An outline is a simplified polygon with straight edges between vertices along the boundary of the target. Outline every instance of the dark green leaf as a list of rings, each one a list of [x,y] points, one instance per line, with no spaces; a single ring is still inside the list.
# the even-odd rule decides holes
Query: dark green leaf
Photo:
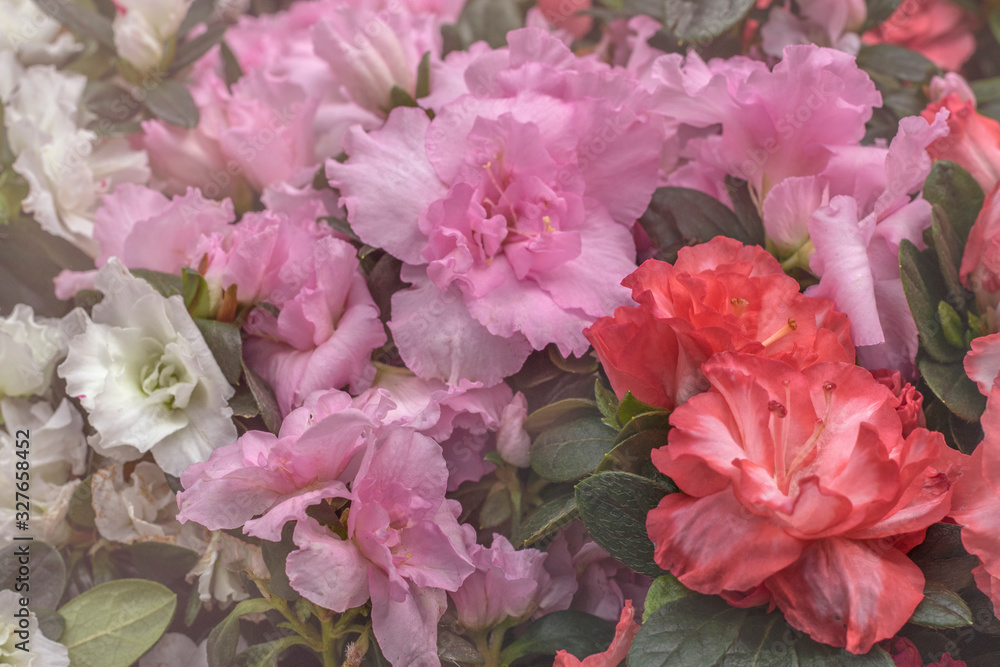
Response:
[[[643,462],[650,460],[650,455],[653,450],[666,445],[669,431],[668,429],[648,429],[639,432],[618,443],[604,458],[595,471],[600,472],[616,469],[631,472],[638,473]]]
[[[360,240],[354,232],[347,220],[333,217],[323,217],[318,220],[328,224],[331,228],[347,237],[353,241],[360,242]]]
[[[867,15],[866,20],[861,32],[864,32],[882,23],[891,16],[903,0],[867,0]]]
[[[671,574],[667,573],[654,580],[647,593],[643,610],[643,624],[657,610],[664,605],[675,601],[692,593]]]
[[[195,551],[177,545],[155,542],[138,542],[127,547],[133,564],[140,576],[157,581],[165,585],[172,586],[182,582],[186,576],[199,560],[199,554]]]
[[[734,212],[710,195],[693,189],[673,187],[662,187],[654,193],[650,206],[640,219],[640,223],[659,249],[658,258],[671,262],[676,260],[677,252],[683,247],[703,243],[719,235],[734,238],[748,244],[754,243],[758,230],[745,228]]]
[[[438,649],[438,656],[442,661],[460,664],[485,664],[485,659],[475,648],[472,644],[463,638],[451,632],[439,629],[437,641]]]
[[[727,191],[734,206],[734,210],[742,228],[747,231],[750,239],[747,243],[763,246],[765,242],[765,232],[763,222],[759,211],[750,191],[747,181],[727,175],[725,181]]]
[[[635,435],[643,431],[650,430],[668,430],[670,427],[669,419],[671,413],[657,409],[653,411],[636,415],[620,430],[615,442],[616,445],[621,443]]]
[[[984,199],[983,191],[976,180],[963,168],[956,163],[942,160],[934,162],[930,173],[924,183],[923,198],[933,205],[940,206],[947,215],[947,220],[960,248],[964,247],[970,231],[983,205]],[[961,260],[961,251],[957,258]]]
[[[934,359],[941,362],[956,362],[964,359],[965,351],[949,344],[938,319],[937,304],[946,298],[946,290],[941,279],[940,272],[937,262],[930,259],[919,251],[914,244],[905,239],[900,242],[900,252],[899,256],[901,277],[905,295],[917,326],[922,348]]]
[[[36,316],[60,317],[71,311],[71,302],[58,300],[53,293],[52,280],[62,269],[85,271],[94,267],[93,260],[67,241],[48,234],[32,219],[21,219],[2,228],[4,237],[0,247],[0,312],[9,313],[18,302],[30,305],[34,310]]]
[[[19,568],[24,564],[30,571],[30,596],[32,607],[54,609],[62,597],[67,577],[66,566],[58,551],[46,543],[39,540],[14,542],[0,551],[0,588],[14,590],[18,584]],[[24,577],[21,581],[23,589]],[[22,558],[28,562],[21,562]]]
[[[544,406],[532,412],[525,420],[523,426],[527,431],[541,431],[562,422],[594,413],[598,408],[595,402],[586,399],[576,398],[568,398]]]
[[[143,269],[131,269],[131,273],[136,277],[144,280],[152,286],[158,293],[167,298],[176,295],[182,295],[182,281],[181,276]]]
[[[242,340],[239,328],[233,324],[198,318],[194,318],[194,322],[198,327],[224,375],[230,384],[235,384],[239,381],[242,370]]]
[[[637,415],[660,411],[662,410],[655,406],[651,405],[639,400],[632,395],[631,391],[627,391],[625,396],[622,398],[618,408],[617,415],[618,420],[621,424],[626,425]]]
[[[905,81],[920,82],[928,82],[932,76],[940,73],[938,66],[921,54],[903,47],[887,43],[862,46],[857,56],[857,63],[860,68],[886,74]]]
[[[492,48],[499,48],[506,45],[506,36],[509,31],[523,27],[522,17],[514,0],[467,0],[455,26],[442,31],[450,46],[456,46],[463,50],[476,41],[485,40]],[[480,95],[480,91],[472,91],[475,95]]]
[[[103,119],[108,119],[113,121],[124,122],[133,116],[136,108],[136,103],[129,92],[123,88],[108,81],[101,81],[89,81],[86,86],[83,97],[84,104],[91,112]]]
[[[244,75],[241,65],[232,50],[224,40],[220,45],[220,54],[223,65],[225,81],[228,90],[231,92],[232,86]]]
[[[745,17],[747,13],[754,5],[754,0],[662,0],[665,28],[670,31],[681,41],[697,41],[711,39],[724,33]]]
[[[541,476],[551,481],[568,481],[577,479],[594,470],[611,448],[616,434],[595,415],[552,427],[544,431],[535,438],[531,448],[531,468]]]
[[[62,616],[56,611],[52,609],[38,608],[33,606],[32,610],[36,615],[39,628],[45,637],[53,641],[58,641],[65,630],[66,623]]]
[[[961,362],[941,363],[928,359],[921,359],[918,363],[920,372],[928,385],[950,410],[967,421],[977,421],[985,410],[986,398],[979,391],[976,383],[968,377]]]
[[[988,23],[992,34],[995,40],[1000,44],[1000,9],[995,9],[988,15]]]
[[[82,37],[94,39],[101,44],[113,50],[115,49],[112,25],[111,21],[100,14],[73,3],[68,0],[42,0],[35,3],[37,7],[59,22],[70,31]]]
[[[1000,77],[987,78],[969,82],[977,101],[977,105],[993,102],[1000,100]]]
[[[497,527],[510,519],[512,512],[512,506],[509,491],[501,485],[493,490],[487,497],[480,509],[479,522],[479,526],[484,529]]]
[[[244,381],[250,389],[257,403],[261,417],[270,432],[277,434],[281,424],[282,416],[273,392],[267,383],[255,372],[244,364],[242,368]]]
[[[193,626],[202,608],[202,601],[196,587],[189,592],[187,607],[186,605],[184,616],[184,624],[189,628]]]
[[[67,512],[67,518],[72,524],[81,529],[87,530],[95,528],[95,514],[92,502],[92,494],[91,485],[92,477],[88,476],[75,488],[69,502],[69,508]]]
[[[158,85],[149,89],[143,105],[156,117],[168,123],[184,128],[190,129],[196,127],[199,121],[199,110],[190,94],[183,84],[174,80],[164,80]]]
[[[547,614],[530,625],[520,637],[504,649],[500,657],[500,663],[505,665],[523,656],[534,654],[554,655],[558,650],[564,650],[581,659],[589,655],[602,652],[608,648],[614,636],[614,626],[607,621],[583,612],[568,610]]]
[[[273,542],[265,540],[261,540],[261,548],[264,561],[271,576],[269,583],[269,592],[285,600],[293,600],[299,597],[299,593],[292,588],[286,572],[286,561],[289,554],[296,549],[292,536],[295,526],[295,522],[288,522],[282,528],[282,538],[280,542]]]
[[[183,37],[193,28],[200,23],[207,22],[215,11],[215,0],[194,0],[187,12],[177,32],[178,37]]]
[[[943,207],[935,203],[932,208],[932,225],[930,229],[933,247],[937,255],[941,276],[947,291],[945,303],[953,309],[958,308],[964,310],[968,299],[971,295],[960,282],[959,273],[964,246],[964,242],[960,241]],[[944,337],[954,346],[964,349],[964,332],[955,330],[950,338],[947,329]],[[938,316],[942,315],[940,304]],[[946,324],[942,318],[942,324]],[[960,319],[957,324],[961,325]],[[954,313],[957,320],[957,313]]]
[[[232,667],[276,667],[278,657],[287,649],[295,645],[306,645],[306,640],[299,636],[293,635],[262,644],[258,644],[250,647],[236,656],[235,660],[231,662]]]
[[[603,385],[600,380],[595,380],[595,395],[598,408],[603,416],[606,424],[613,428],[620,429],[621,425],[617,417],[619,402],[615,393]]]
[[[629,666],[634,667],[705,667],[717,664],[734,643],[748,610],[731,607],[720,598],[698,595],[689,595],[663,605],[652,614],[641,627],[632,644],[629,654]]]
[[[928,583],[925,588],[923,599],[910,618],[908,622],[927,627],[938,628],[953,628],[973,625],[973,617],[968,607],[958,594],[938,584]]]
[[[174,76],[190,65],[194,63],[207,53],[210,49],[218,44],[223,40],[227,27],[223,25],[216,25],[194,38],[179,44],[170,65],[168,76]]]
[[[249,386],[244,382],[236,387],[234,395],[229,401],[229,405],[232,410],[235,417],[251,418],[260,415],[260,409]]]
[[[557,531],[579,516],[576,505],[575,495],[567,495],[548,502],[535,509],[521,525],[520,535],[515,537],[516,546],[530,546],[539,540]]]
[[[577,504],[582,519],[594,540],[620,562],[638,572],[655,578],[665,573],[653,560],[654,546],[646,533],[646,517],[649,511],[655,508],[666,493],[659,485],[649,479],[630,473],[614,471],[597,474],[582,481],[576,487]]]
[[[390,102],[389,109],[390,111],[398,107],[418,107],[417,103],[411,95],[405,90],[397,85],[390,90]]]
[[[430,94],[430,53],[428,50],[422,57],[418,67],[418,71],[417,80],[415,88],[415,96],[418,100]]]
[[[239,617],[245,614],[265,612],[273,608],[264,598],[256,598],[242,601],[210,632],[207,641],[208,667],[228,667],[236,652],[240,632],[239,625]]]

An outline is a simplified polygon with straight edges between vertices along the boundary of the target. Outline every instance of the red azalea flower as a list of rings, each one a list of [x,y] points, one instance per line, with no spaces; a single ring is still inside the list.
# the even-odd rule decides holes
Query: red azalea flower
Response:
[[[964,100],[956,93],[950,93],[938,102],[930,104],[920,115],[931,124],[940,108],[947,108],[950,113],[947,120],[949,134],[934,141],[926,150],[932,159],[954,161],[971,173],[985,192],[990,192],[1000,178],[1000,122],[977,112],[974,101]]]
[[[757,603],[767,600],[761,585],[791,624],[821,642],[864,654],[875,642],[894,636],[923,598],[924,575],[904,554],[922,540],[926,527],[944,517],[950,509],[956,455],[941,434],[917,427],[905,438],[894,394],[863,369],[841,361],[821,363],[799,370],[783,361],[745,354],[720,353],[703,366],[712,389],[691,399],[672,414],[669,444],[653,452],[653,463],[683,491],[669,495],[648,515],[647,524],[657,563],[690,588],[705,593],[739,597],[744,592]]]
[[[782,359],[798,368],[819,361],[854,362],[854,348],[849,337],[849,321],[844,314],[834,311],[832,300],[802,296],[797,282],[784,274],[778,262],[759,246],[745,246],[732,239],[718,237],[705,244],[681,250],[675,265],[649,259],[621,283],[630,288],[637,306],[617,308],[613,317],[603,317],[584,332],[596,350],[613,387],[620,398],[629,390],[640,400],[670,410],[709,386],[699,367],[716,353],[729,350]]]

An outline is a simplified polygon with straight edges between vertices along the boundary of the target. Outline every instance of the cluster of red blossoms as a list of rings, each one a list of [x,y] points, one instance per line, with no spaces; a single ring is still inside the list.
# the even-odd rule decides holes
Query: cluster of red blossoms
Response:
[[[923,598],[925,576],[906,554],[924,539],[927,526],[946,519],[962,524],[967,548],[987,562],[1000,538],[985,522],[1000,502],[981,472],[990,468],[990,447],[982,446],[972,459],[948,447],[942,434],[924,428],[921,396],[896,374],[857,367],[847,318],[826,299],[807,297],[767,251],[718,237],[707,244],[682,250],[675,265],[649,260],[625,281],[636,303],[596,322],[587,332],[619,397],[630,390],[638,399],[672,411],[669,443],[653,452],[653,463],[682,490],[666,496],[648,516],[647,528],[658,564],[696,592],[721,595],[738,607],[768,604],[781,610],[790,624],[821,642],[862,654],[897,633]],[[976,579],[988,595],[1000,588],[982,565]],[[987,436],[1000,439],[1000,416],[984,417]]]

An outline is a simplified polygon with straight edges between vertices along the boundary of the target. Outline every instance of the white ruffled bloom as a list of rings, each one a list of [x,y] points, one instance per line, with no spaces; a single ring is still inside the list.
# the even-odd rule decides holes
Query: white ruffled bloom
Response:
[[[70,530],[65,521],[70,499],[80,480],[70,478],[82,475],[85,469],[87,445],[83,430],[83,419],[69,401],[64,399],[55,411],[46,401],[33,403],[26,400],[9,398],[0,402],[0,408],[7,430],[0,429],[0,537],[6,539],[25,534],[16,530],[17,508],[15,504],[15,486],[18,472],[17,463],[26,460],[17,455],[25,449],[16,447],[19,430],[28,432],[30,466],[30,518],[31,535],[59,548],[69,539]]]
[[[161,469],[151,462],[144,461],[137,463],[126,481],[123,463],[95,471],[91,483],[93,505],[95,513],[95,524],[100,534],[107,540],[128,544],[141,541],[153,541],[177,544],[182,526],[175,518],[178,511],[175,494],[171,489]]]
[[[138,667],[208,667],[207,638],[198,644],[185,635],[178,633],[166,633],[149,652],[143,655],[139,660]]]
[[[9,589],[0,591],[0,664],[21,667],[70,667],[68,652],[65,646],[46,637],[39,629],[37,619],[34,613],[30,612],[26,621],[27,628],[22,626],[22,620],[14,615],[21,610],[19,594]],[[29,651],[23,651],[17,645],[25,640],[28,644],[22,644]]]
[[[101,454],[120,462],[136,460],[149,451],[162,470],[177,477],[189,464],[205,461],[214,449],[234,442],[237,436],[228,400],[234,393],[180,297],[164,298],[143,280],[133,277],[115,257],[96,274],[95,285],[106,297],[93,308],[93,319],[86,318],[83,331],[69,340],[69,353],[57,373],[67,381],[67,394],[77,397],[89,414],[89,421],[97,433],[89,439],[91,446]]]
[[[36,66],[23,69],[6,53],[0,52],[0,98],[5,102],[4,117],[9,145],[17,158],[12,168],[29,183],[29,194],[22,204],[24,210],[32,214],[47,232],[64,238],[94,257],[99,249],[93,238],[94,214],[100,204],[100,197],[124,182],[146,183],[150,176],[146,152],[132,150],[124,137],[100,138],[96,132],[84,128],[89,119],[80,102],[87,77],[48,66]]]
[[[118,11],[112,25],[115,45],[119,56],[136,68],[143,71],[155,69],[163,60],[165,43],[175,35],[193,0],[117,0],[116,4]]]
[[[220,531],[216,531],[211,534],[209,541],[198,548],[201,554],[199,560],[186,577],[187,582],[193,582],[197,577],[199,597],[207,606],[211,606],[213,600],[220,602],[224,608],[231,603],[250,598],[249,594],[243,585],[240,572],[245,571],[260,579],[268,579],[270,575],[264,562],[261,547],[237,539]],[[187,522],[184,526],[198,525]]]
[[[9,317],[0,318],[0,398],[8,396],[26,396],[44,393],[48,388],[56,365],[66,353],[66,342],[55,321],[42,318],[36,321],[32,307],[17,303]]]
[[[43,12],[33,0],[4,0],[3,10],[0,14],[0,51],[11,51],[21,63],[26,65],[41,64],[62,64],[72,55],[79,52],[84,47],[60,23]]]

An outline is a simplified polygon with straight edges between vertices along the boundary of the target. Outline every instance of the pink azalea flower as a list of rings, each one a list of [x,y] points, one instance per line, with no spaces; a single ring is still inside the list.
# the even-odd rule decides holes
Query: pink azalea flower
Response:
[[[603,653],[591,655],[581,660],[564,650],[558,651],[554,662],[553,667],[617,667],[627,656],[632,643],[640,628],[639,624],[634,621],[635,609],[629,599],[622,610],[620,618],[616,627],[615,636],[609,648]]]
[[[478,544],[470,547],[469,554],[476,569],[450,597],[455,606],[459,623],[468,630],[483,630],[492,628],[509,619],[516,620],[525,618],[537,609],[539,593],[548,585],[549,577],[543,566],[547,553],[531,548],[516,550],[504,536],[494,533],[492,546],[488,548]]]
[[[511,389],[503,383],[488,387],[465,380],[454,386],[450,386],[439,380],[419,378],[403,368],[378,365],[376,376],[370,387],[356,398],[357,405],[381,401],[385,395],[397,406],[386,415],[386,423],[395,423],[413,428],[441,444],[449,472],[448,490],[453,491],[466,481],[477,481],[494,469],[494,465],[483,458],[484,454],[495,445],[490,434],[498,430],[504,422],[503,414],[514,398]]]
[[[404,362],[418,375],[454,383],[464,378],[490,385],[517,371],[531,350],[555,343],[564,355],[584,353],[589,346],[580,331],[595,317],[611,312],[628,294],[606,276],[625,275],[634,269],[635,246],[629,229],[645,209],[655,184],[660,145],[659,132],[641,121],[634,110],[642,91],[620,71],[576,72],[577,59],[561,42],[539,30],[526,29],[509,34],[510,47],[475,58],[465,70],[465,83],[478,93],[463,95],[440,108],[432,122],[421,109],[396,108],[382,130],[368,134],[352,129],[345,144],[351,158],[345,163],[327,162],[330,182],[341,190],[353,229],[365,241],[403,260],[402,279],[413,286],[394,295],[391,328]],[[483,97],[478,81],[491,81]]]
[[[865,370],[842,362],[819,363],[799,371],[781,361],[726,352],[715,356],[702,367],[713,387],[673,411],[669,444],[653,452],[653,463],[683,490],[667,496],[648,514],[647,525],[658,565],[672,572],[687,587],[709,594],[753,592],[762,585],[790,624],[821,642],[861,654],[899,630],[923,598],[924,576],[904,554],[923,539],[924,530],[950,512],[954,481],[958,478],[957,452],[947,447],[941,434],[917,427],[904,439],[895,396]]]
[[[448,474],[439,444],[407,427],[384,427],[382,421],[393,404],[384,402],[358,410],[347,393],[326,392],[311,405],[300,408],[286,419],[278,436],[252,430],[232,445],[218,449],[207,462],[189,467],[181,477],[185,490],[178,495],[180,521],[195,521],[212,529],[243,527],[246,534],[277,542],[287,521],[297,521],[293,539],[298,548],[285,563],[291,585],[310,601],[341,613],[371,600],[373,630],[385,655],[392,664],[437,664],[436,627],[446,607],[446,591],[455,591],[475,568],[467,551],[475,536],[458,524],[459,503],[444,498]],[[349,512],[340,512],[325,525],[305,514],[308,507],[325,504],[333,512],[345,502],[349,502]],[[337,506],[326,503],[339,498]]]

